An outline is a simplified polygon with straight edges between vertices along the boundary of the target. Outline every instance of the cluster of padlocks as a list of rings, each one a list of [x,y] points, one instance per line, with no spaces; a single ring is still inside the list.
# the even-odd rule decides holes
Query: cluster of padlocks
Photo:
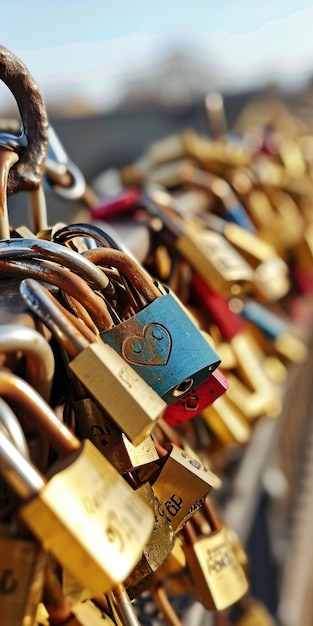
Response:
[[[289,365],[305,361],[310,330],[313,270],[311,140],[308,128],[297,128],[290,137],[259,129],[259,143],[249,141],[248,131],[236,143],[226,137],[213,141],[190,130],[151,145],[141,159],[115,173],[119,189],[97,203],[90,191],[91,209],[84,223],[47,225],[42,181],[46,176],[52,184],[70,185],[73,174],[46,153],[53,142],[40,92],[21,61],[2,46],[0,50],[0,76],[17,100],[22,122],[20,134],[3,120],[0,136],[1,205],[0,226],[0,389],[0,623],[4,626],[88,626],[163,623],[179,626],[191,602],[199,602],[212,616],[212,624],[269,625],[276,623],[264,605],[248,592],[249,563],[239,537],[223,521],[223,508],[218,496],[223,478],[239,460],[259,419],[280,418]],[[150,229],[150,248],[142,263],[111,235],[107,222],[118,215]],[[33,230],[8,221],[7,196],[23,189],[30,193],[34,220]]]

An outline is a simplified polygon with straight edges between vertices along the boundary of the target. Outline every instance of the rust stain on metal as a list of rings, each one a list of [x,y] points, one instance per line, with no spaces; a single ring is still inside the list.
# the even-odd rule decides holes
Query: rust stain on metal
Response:
[[[37,188],[43,175],[48,145],[48,121],[43,99],[38,87],[25,65],[9,50],[5,46],[0,46],[0,78],[7,86],[15,97],[21,117],[24,132],[27,139],[27,147],[22,150],[19,160],[9,172],[7,189],[9,195],[24,190],[32,190]]]

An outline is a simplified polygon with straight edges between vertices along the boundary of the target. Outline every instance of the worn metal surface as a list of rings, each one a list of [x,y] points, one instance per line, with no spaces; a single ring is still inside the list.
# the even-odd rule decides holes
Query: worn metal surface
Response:
[[[23,127],[22,132],[27,140],[27,146],[22,149],[19,160],[9,173],[8,184],[8,195],[14,194],[19,191],[35,189],[39,184],[43,174],[48,144],[48,122],[44,102],[38,86],[23,63],[9,50],[5,46],[0,46],[0,79],[8,86],[16,100],[21,117]]]

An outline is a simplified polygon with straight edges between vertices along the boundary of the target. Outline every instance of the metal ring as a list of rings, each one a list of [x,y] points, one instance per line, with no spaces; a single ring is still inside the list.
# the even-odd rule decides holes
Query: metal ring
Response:
[[[16,100],[21,117],[23,128],[22,136],[15,138],[20,148],[20,143],[25,141],[23,135],[27,138],[27,146],[23,148],[19,161],[14,166],[9,173],[7,189],[9,196],[19,191],[36,189],[40,183],[44,170],[45,160],[48,147],[48,122],[43,99],[38,87],[25,65],[10,51],[5,46],[0,46],[0,78],[8,87]]]
[[[54,161],[48,157],[46,162],[47,170],[45,178],[50,188],[59,196],[64,199],[73,201],[82,198],[86,189],[86,181],[80,169],[72,161],[68,161],[60,165],[64,165],[66,177],[70,176],[71,181],[71,185],[64,185],[52,181],[49,177],[49,168],[53,171]],[[60,162],[55,165],[59,166]],[[57,168],[55,172],[57,176]],[[58,178],[62,179],[62,175]]]

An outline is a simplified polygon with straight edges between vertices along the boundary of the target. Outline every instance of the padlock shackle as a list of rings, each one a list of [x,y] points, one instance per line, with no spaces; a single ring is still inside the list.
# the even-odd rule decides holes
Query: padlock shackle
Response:
[[[141,626],[138,620],[131,601],[123,584],[119,583],[112,590],[108,592],[107,597],[114,617],[116,621],[124,626]]]
[[[53,242],[63,245],[70,241],[76,237],[90,237],[96,242],[100,243],[102,247],[119,250],[121,249],[112,237],[107,233],[93,224],[83,223],[76,223],[67,225],[53,233]]]
[[[49,400],[53,379],[55,367],[54,355],[49,344],[42,334],[33,329],[17,324],[4,324],[0,326],[0,352],[10,353],[20,351],[26,356],[27,361],[26,378],[30,385],[36,388],[38,392],[45,400]]]
[[[81,448],[81,442],[76,437],[57,417],[51,408],[35,390],[23,379],[8,371],[0,371],[0,395],[15,406],[27,413],[32,420],[37,424],[38,430],[44,433],[52,447],[61,455],[66,455]]]
[[[0,429],[4,429],[5,433],[9,438],[13,444],[26,459],[30,460],[29,450],[23,430],[15,414],[9,405],[0,397]]]
[[[44,102],[38,86],[21,60],[5,47],[0,45],[0,78],[8,87],[16,100],[21,117],[23,127],[22,134],[26,137],[27,145],[23,148],[19,161],[9,173],[8,184],[8,195],[24,190],[31,190],[36,188],[39,184],[43,174],[48,144],[48,122]]]
[[[108,310],[105,302],[98,293],[94,292],[85,280],[68,269],[60,266],[55,267],[46,263],[43,259],[35,260],[31,259],[27,261],[21,260],[19,256],[16,260],[7,259],[2,261],[0,255],[0,271],[16,273],[26,277],[31,277],[48,283],[58,287],[63,291],[77,300],[88,312],[99,330],[107,330],[113,327],[113,322]]]
[[[139,293],[143,295],[147,302],[147,303],[151,303],[162,295],[160,291],[148,277],[147,273],[143,270],[137,262],[123,252],[119,250],[103,248],[96,248],[98,249],[89,250],[84,253],[85,257],[97,265],[112,266],[116,267],[119,271],[127,276]]]
[[[106,288],[108,284],[108,279],[104,273],[95,265],[82,255],[56,243],[37,238],[35,239],[20,238],[18,239],[9,239],[0,241],[0,260],[13,259],[15,255],[25,259],[38,259],[42,258],[64,266],[80,276],[95,289],[101,290]]]
[[[43,488],[46,483],[45,478],[40,473],[19,451],[0,428],[0,473],[16,494],[23,500],[27,500],[36,495]]]
[[[79,353],[89,346],[89,342],[82,334],[77,327],[75,327],[68,317],[64,316],[62,305],[56,303],[53,297],[45,287],[38,282],[32,279],[24,279],[20,285],[20,293],[27,305],[33,312],[49,329],[71,359],[75,358]],[[96,335],[93,341],[97,341]]]

